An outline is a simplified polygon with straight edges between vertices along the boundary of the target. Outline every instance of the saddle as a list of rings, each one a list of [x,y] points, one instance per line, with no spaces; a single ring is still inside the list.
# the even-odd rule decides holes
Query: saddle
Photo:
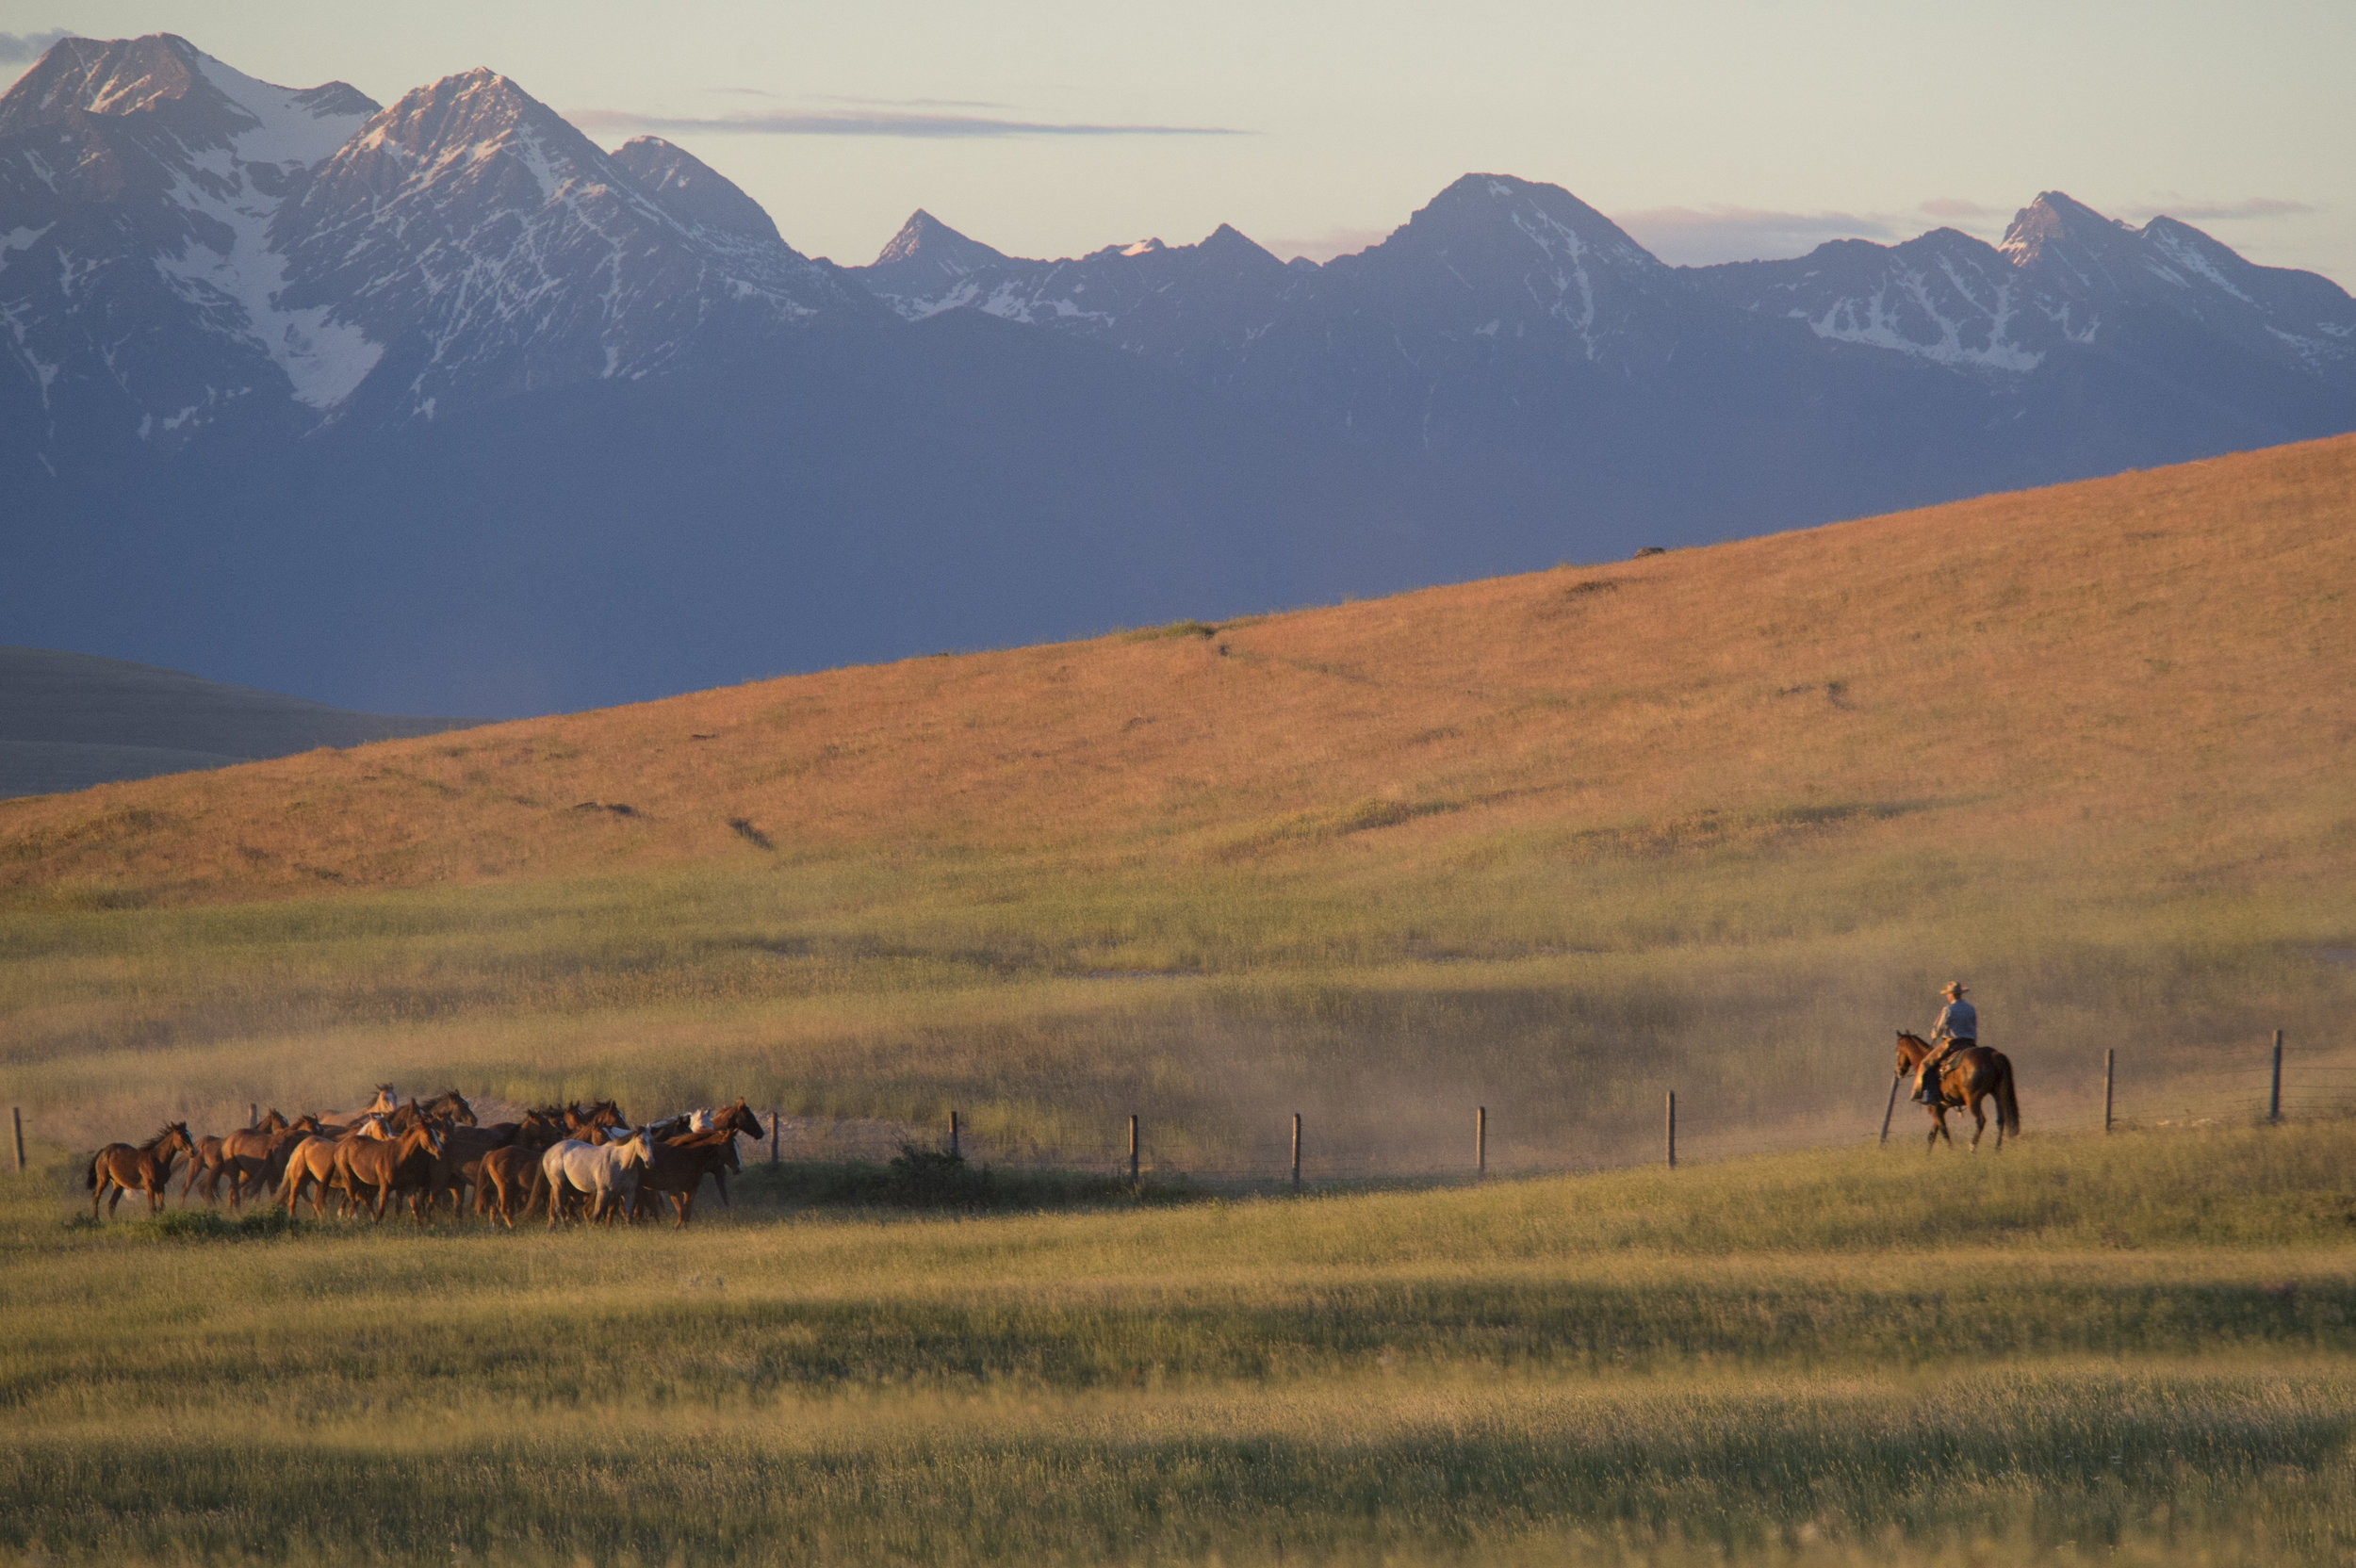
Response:
[[[1938,1065],[1933,1070],[1932,1080],[1928,1086],[1939,1094],[1939,1106],[1948,1109],[1967,1109],[1967,1102],[1947,1093],[1942,1080],[1953,1066],[1955,1057],[1962,1052],[1976,1045],[1976,1039],[1956,1039],[1939,1044]]]

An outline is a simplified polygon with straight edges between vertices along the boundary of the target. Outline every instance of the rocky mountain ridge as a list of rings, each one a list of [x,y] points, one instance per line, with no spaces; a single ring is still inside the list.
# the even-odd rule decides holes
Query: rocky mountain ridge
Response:
[[[0,619],[19,641],[106,653],[374,710],[505,713],[654,695],[763,672],[1259,610],[1799,526],[2356,429],[2356,302],[2322,277],[2259,267],[2169,219],[2129,229],[2049,191],[1996,247],[1946,229],[1892,246],[1842,240],[1793,260],[1675,269],[1566,189],[1503,174],[1464,175],[1378,244],[1322,265],[1283,261],[1229,225],[1188,246],[1146,239],[1053,262],[1007,256],[920,211],[865,269],[802,255],[757,202],[682,148],[643,137],[608,153],[497,71],[465,71],[377,106],[343,83],[286,90],[245,76],[174,36],[60,42],[0,98]]]

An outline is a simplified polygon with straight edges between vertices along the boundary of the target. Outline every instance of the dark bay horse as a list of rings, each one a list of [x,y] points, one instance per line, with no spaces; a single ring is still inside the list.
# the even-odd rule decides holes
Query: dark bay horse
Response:
[[[91,1192],[93,1220],[98,1219],[101,1198],[106,1199],[106,1217],[111,1217],[124,1191],[140,1190],[148,1195],[151,1216],[162,1211],[175,1154],[194,1154],[195,1145],[184,1122],[172,1122],[145,1143],[138,1146],[117,1142],[102,1148],[91,1159],[86,1171],[85,1184]]]
[[[1989,1122],[1981,1102],[1993,1097],[1997,1111],[1997,1149],[2001,1149],[2006,1133],[2019,1135],[2020,1120],[2009,1058],[1990,1048],[1976,1045],[1952,1054],[1940,1068],[1939,1087],[1943,1098],[1968,1107],[1976,1119],[1971,1147],[1975,1152]],[[1902,1077],[1910,1078],[1936,1047],[1909,1032],[1898,1031],[1895,1071]],[[1945,1121],[1946,1103],[1925,1106],[1933,1121],[1925,1151],[1943,1138],[1953,1145]]]

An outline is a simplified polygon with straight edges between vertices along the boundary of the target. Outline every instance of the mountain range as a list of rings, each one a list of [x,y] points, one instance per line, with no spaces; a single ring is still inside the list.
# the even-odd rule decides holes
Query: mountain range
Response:
[[[1345,596],[1824,520],[2356,429],[2356,301],[2318,275],[2257,267],[2184,223],[2118,224],[2056,191],[2038,196],[1996,247],[1947,229],[1893,246],[1839,240],[1798,259],[1675,269],[1564,189],[1503,175],[1465,175],[1375,247],[1322,264],[1282,260],[1226,225],[1194,246],[1143,240],[1054,262],[1007,256],[919,212],[869,267],[844,268],[795,252],[758,203],[685,151],[651,137],[606,152],[503,75],[467,71],[379,106],[342,82],[296,91],[254,80],[172,36],[58,42],[0,99],[0,531],[17,570],[0,587],[9,633],[394,710],[509,712],[620,701],[768,673]]]

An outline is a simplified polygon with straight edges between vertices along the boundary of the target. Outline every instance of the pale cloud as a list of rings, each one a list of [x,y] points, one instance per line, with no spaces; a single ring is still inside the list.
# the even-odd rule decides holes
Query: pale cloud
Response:
[[[1927,200],[1920,204],[1919,211],[1926,215],[1947,220],[2009,220],[2014,214],[2015,209],[1988,205],[1965,199],[1940,197]]]
[[[2310,204],[2279,198],[2251,197],[2227,201],[2186,201],[2178,197],[2145,204],[2145,210],[2153,214],[2163,214],[2185,222],[2273,219],[2311,215],[2320,210]]]
[[[1228,127],[1116,123],[1065,123],[1030,122],[982,116],[897,112],[866,113],[821,112],[748,113],[704,117],[662,116],[616,109],[591,109],[567,113],[568,120],[586,132],[627,130],[680,135],[722,133],[764,136],[937,139],[1042,137],[1222,137],[1252,134]]]
[[[1661,259],[1677,265],[1708,265],[1734,261],[1786,258],[1804,254],[1829,239],[1860,238],[1884,242],[1906,236],[1887,218],[1834,211],[1806,213],[1717,205],[1705,208],[1672,206],[1613,215],[1616,222]]]

